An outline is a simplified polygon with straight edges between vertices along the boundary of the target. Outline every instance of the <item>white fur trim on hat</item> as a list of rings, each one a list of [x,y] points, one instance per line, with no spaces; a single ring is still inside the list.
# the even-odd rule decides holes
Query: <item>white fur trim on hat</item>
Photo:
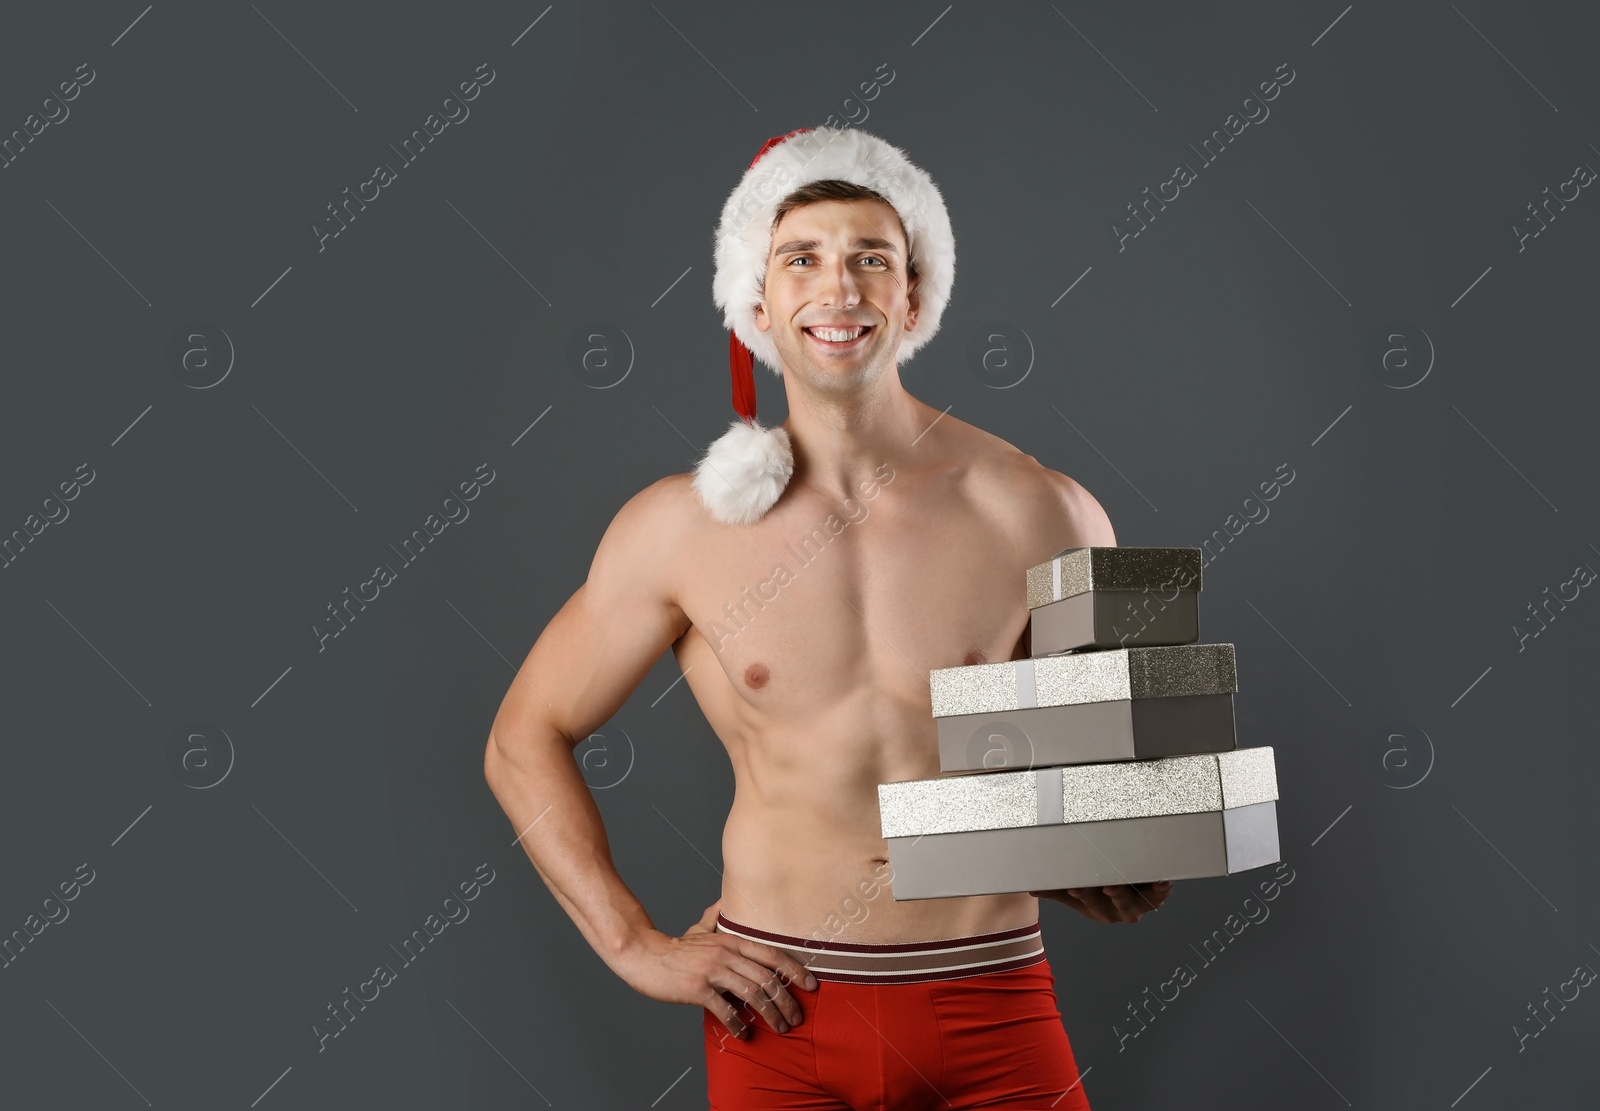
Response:
[[[920,310],[914,329],[905,334],[896,358],[906,360],[935,335],[951,293],[955,266],[954,236],[942,196],[927,173],[909,161],[902,150],[860,129],[819,127],[802,132],[769,149],[747,171],[725,203],[715,237],[714,302],[724,313],[724,323],[760,361],[781,376],[781,364],[773,338],[756,327],[754,310],[761,297],[771,239],[772,219],[780,200],[802,185],[825,179],[840,179],[866,187],[884,196],[900,217],[917,267]]]
[[[695,468],[693,485],[702,502],[719,522],[730,524],[748,524],[762,517],[782,493],[793,471],[792,447],[787,431],[781,427],[766,428],[737,418],[725,433],[714,441]]]

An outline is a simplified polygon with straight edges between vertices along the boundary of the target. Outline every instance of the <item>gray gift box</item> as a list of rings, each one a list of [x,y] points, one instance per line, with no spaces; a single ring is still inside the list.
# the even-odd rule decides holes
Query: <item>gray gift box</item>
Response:
[[[1027,571],[1027,603],[1029,607],[1031,656],[1038,657],[1076,649],[1188,644],[1198,640],[1197,596],[1202,584],[1202,553],[1198,547],[1081,547],[1064,549],[1049,561]]]
[[[887,841],[895,900],[965,896],[1222,876],[1279,861],[1275,804],[1278,796],[1272,748],[1256,747],[1228,752],[1124,763],[1055,767],[879,784],[881,833]]]
[[[1232,643],[1127,648],[936,669],[930,672],[931,702],[939,739],[941,771],[958,772],[1145,759],[1231,750],[1236,747],[1233,693],[1239,689]]]

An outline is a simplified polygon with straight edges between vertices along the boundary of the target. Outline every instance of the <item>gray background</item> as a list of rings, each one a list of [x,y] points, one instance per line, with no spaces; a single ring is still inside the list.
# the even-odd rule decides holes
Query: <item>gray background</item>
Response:
[[[0,620],[7,634],[0,930],[9,935],[85,862],[95,878],[0,976],[0,1103],[52,1107],[704,1107],[700,1012],[635,995],[594,956],[526,861],[481,776],[482,743],[517,661],[584,576],[600,533],[629,495],[686,468],[730,418],[725,334],[709,297],[711,232],[722,201],[765,138],[836,115],[902,146],[942,187],[958,238],[958,277],[940,337],[902,369],[909,390],[1082,481],[1107,509],[1123,545],[1226,543],[1206,570],[1201,636],[1238,646],[1240,743],[1276,746],[1287,887],[1210,967],[1193,954],[1271,871],[1180,885],[1163,911],[1132,929],[1101,927],[1050,903],[1041,909],[1062,1011],[1095,1107],[1574,1107],[1595,1087],[1600,985],[1584,989],[1533,1038],[1527,1007],[1600,957],[1594,888],[1598,585],[1584,590],[1536,637],[1525,608],[1600,560],[1593,454],[1595,187],[1584,189],[1536,239],[1525,207],[1600,159],[1592,7],[1473,2],[1376,5],[977,4],[324,6],[307,4],[11,6],[3,18],[0,131],[11,134],[87,61],[95,78],[0,176],[4,346],[0,537],[20,529],[81,463],[96,477],[0,574]],[[668,655],[582,755],[622,873],[662,928],[681,933],[717,895],[716,853],[731,771]],[[320,1053],[312,1024],[483,863],[495,873],[469,910]],[[494,82],[324,250],[312,225],[486,61]],[[319,651],[324,614],[485,462],[496,478],[396,581]],[[195,721],[225,731],[234,752],[225,780],[201,790],[169,768],[168,746]],[[172,371],[172,337],[226,332],[236,352],[228,377],[204,390]],[[1283,64],[1296,76],[1212,165],[1192,151]],[[1182,161],[1198,178],[1122,250],[1112,229]],[[626,378],[603,383],[568,356],[595,323],[631,354]],[[1198,977],[1135,1038],[1126,1008],[1187,961]],[[1014,385],[979,360],[989,334],[1034,357]],[[1241,532],[1248,497],[1284,463],[1295,479]],[[758,367],[763,419],[782,418],[781,384]],[[880,63],[895,76],[863,103]]]

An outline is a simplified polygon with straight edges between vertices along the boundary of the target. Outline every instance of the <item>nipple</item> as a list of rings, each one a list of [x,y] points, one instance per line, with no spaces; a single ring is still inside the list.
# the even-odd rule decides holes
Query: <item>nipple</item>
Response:
[[[768,683],[770,676],[770,669],[762,662],[758,661],[749,665],[744,672],[744,680],[749,688],[758,690],[762,688]]]

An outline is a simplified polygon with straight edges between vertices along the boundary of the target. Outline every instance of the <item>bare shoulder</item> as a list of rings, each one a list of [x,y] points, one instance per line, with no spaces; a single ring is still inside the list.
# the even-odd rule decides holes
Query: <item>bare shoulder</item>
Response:
[[[1034,457],[995,437],[994,442],[979,454],[968,469],[966,486],[975,504],[997,521],[1031,555],[1044,551],[1043,559],[1062,548],[1080,546],[1116,546],[1115,534],[1107,514],[1094,496],[1072,477],[1042,465]]]
[[[1038,474],[1043,490],[1041,495],[1049,510],[1059,514],[1059,527],[1074,538],[1063,546],[1115,546],[1117,542],[1113,527],[1105,510],[1088,490],[1068,475],[1046,468],[1030,456],[1029,461]]]
[[[637,491],[619,509],[613,521],[626,528],[655,527],[679,531],[691,530],[704,517],[693,489],[691,471],[663,476]]]
[[[649,593],[652,601],[675,603],[679,592],[679,555],[693,549],[696,534],[706,519],[693,490],[691,473],[666,475],[635,493],[618,509],[602,535],[589,569],[588,588],[610,595]]]

